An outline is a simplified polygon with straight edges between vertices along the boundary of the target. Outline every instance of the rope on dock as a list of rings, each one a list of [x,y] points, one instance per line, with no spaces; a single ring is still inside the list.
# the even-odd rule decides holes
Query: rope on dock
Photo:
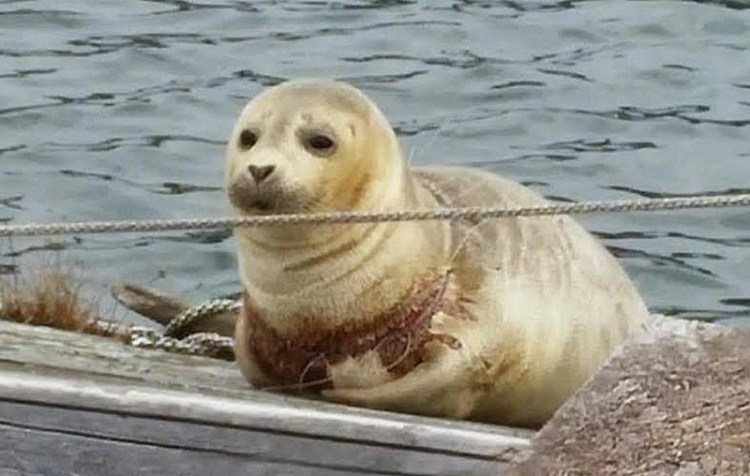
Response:
[[[225,312],[237,312],[242,308],[240,300],[220,299],[211,299],[198,305],[189,308],[175,316],[167,325],[164,331],[164,335],[170,337],[175,337],[180,335],[183,330],[194,324],[199,320]]]
[[[560,204],[549,204],[526,207],[509,207],[499,206],[423,209],[375,212],[339,212],[212,218],[86,222],[55,223],[5,224],[0,225],[0,237],[141,232],[161,232],[192,229],[202,230],[308,224],[344,224],[413,221],[503,218],[514,217],[536,217],[540,216],[672,210],[750,206],[750,194],[725,194],[630,200],[588,201]]]

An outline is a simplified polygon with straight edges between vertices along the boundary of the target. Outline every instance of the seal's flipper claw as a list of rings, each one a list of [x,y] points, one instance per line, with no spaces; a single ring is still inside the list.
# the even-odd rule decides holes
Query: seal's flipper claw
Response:
[[[166,325],[176,316],[190,307],[190,303],[178,297],[170,295],[160,290],[153,288],[127,282],[121,282],[111,286],[110,291],[114,299],[127,308],[162,325]]]

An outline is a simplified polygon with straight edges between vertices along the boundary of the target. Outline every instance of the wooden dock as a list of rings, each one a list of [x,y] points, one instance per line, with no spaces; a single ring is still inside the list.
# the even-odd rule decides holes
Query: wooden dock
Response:
[[[36,327],[0,322],[0,476],[80,475],[321,475],[679,475],[750,475],[750,331],[693,322],[665,319],[654,326],[650,332],[625,344],[555,415],[539,432],[373,411],[251,390],[230,362],[131,348],[112,340]]]
[[[495,475],[503,473],[511,459],[528,447],[529,431],[368,410],[251,390],[231,362],[131,348],[108,339],[0,321],[0,475],[104,475],[108,476],[131,475],[292,475]]]

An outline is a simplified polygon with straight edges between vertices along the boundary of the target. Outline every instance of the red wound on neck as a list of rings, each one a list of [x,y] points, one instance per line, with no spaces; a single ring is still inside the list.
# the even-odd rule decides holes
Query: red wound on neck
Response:
[[[371,350],[376,350],[383,366],[396,377],[403,376],[423,361],[425,344],[437,338],[429,331],[433,316],[443,308],[448,275],[430,281],[412,293],[409,298],[367,323],[352,322],[333,328],[322,328],[318,325],[301,326],[300,330],[282,333],[271,327],[254,311],[249,297],[245,295],[241,319],[245,319],[248,327],[248,347],[257,365],[266,375],[280,385],[315,390],[334,387],[327,369],[349,357],[359,357]],[[444,337],[438,337],[438,341],[443,341]]]

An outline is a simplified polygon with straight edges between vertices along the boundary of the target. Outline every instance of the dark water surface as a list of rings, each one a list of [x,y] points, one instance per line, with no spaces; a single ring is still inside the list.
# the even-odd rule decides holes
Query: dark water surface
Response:
[[[417,164],[469,164],[505,174],[555,199],[619,199],[750,190],[750,8],[750,2],[613,1],[188,1],[0,0],[0,220],[13,222],[165,218],[224,215],[229,211],[222,192],[223,143],[244,101],[268,85],[299,76],[331,76],[353,82],[377,101],[399,132],[405,150]],[[653,311],[750,324],[750,209],[731,209],[590,217],[583,220],[618,255],[640,287]],[[20,239],[0,242],[0,275],[49,259],[49,248],[65,250],[58,257],[81,268],[89,291],[105,297],[109,285],[122,279],[152,284],[195,300],[238,291],[232,240],[225,234],[172,233]]]

